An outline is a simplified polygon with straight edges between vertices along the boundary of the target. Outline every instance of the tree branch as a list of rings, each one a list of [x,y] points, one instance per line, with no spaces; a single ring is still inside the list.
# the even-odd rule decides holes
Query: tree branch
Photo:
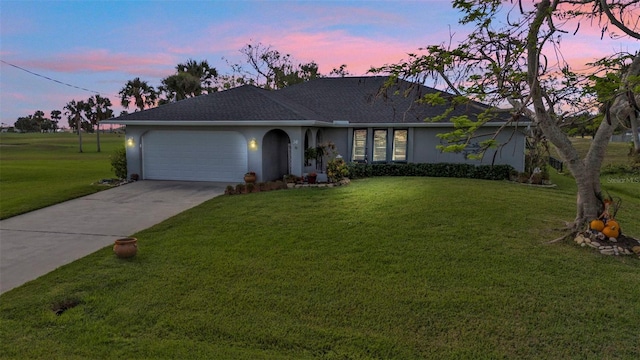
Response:
[[[607,5],[606,0],[599,0],[603,13],[605,14],[611,23],[628,35],[636,39],[640,39],[640,33],[634,32],[620,21],[612,14],[608,4]]]

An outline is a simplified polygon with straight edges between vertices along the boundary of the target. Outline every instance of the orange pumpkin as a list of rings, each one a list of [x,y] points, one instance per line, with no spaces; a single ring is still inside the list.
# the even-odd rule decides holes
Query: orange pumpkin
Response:
[[[590,229],[601,232],[605,227],[605,225],[603,221],[599,219],[595,219],[590,222]]]
[[[620,227],[618,222],[613,219],[609,219],[606,223],[606,226],[615,227],[619,229]]]
[[[607,225],[602,231],[603,234],[609,238],[618,238],[619,234],[620,234],[619,229],[616,225],[612,226]]]

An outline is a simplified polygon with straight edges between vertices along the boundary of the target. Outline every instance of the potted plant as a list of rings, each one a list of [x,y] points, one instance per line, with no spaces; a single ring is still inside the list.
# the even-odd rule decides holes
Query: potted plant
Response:
[[[310,165],[311,164],[310,162],[311,160],[315,160],[317,157],[317,149],[318,148],[312,147],[305,149],[304,155],[305,159],[305,163],[306,165]]]
[[[245,183],[255,183],[256,181],[256,173],[251,171],[252,172],[248,172],[244,175],[244,179]]]
[[[315,184],[316,182],[317,177],[317,173],[315,172],[309,172],[307,176],[307,180],[309,184]]]

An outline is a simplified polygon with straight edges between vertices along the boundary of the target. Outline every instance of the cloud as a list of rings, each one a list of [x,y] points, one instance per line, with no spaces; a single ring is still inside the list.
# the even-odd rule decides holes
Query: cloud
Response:
[[[235,45],[234,51],[228,53],[231,62],[244,62],[238,51],[247,44],[259,42],[266,46],[270,46],[274,50],[290,55],[295,62],[304,63],[314,61],[319,65],[320,72],[326,74],[343,64],[347,64],[347,70],[354,75],[363,75],[373,66],[378,66],[388,63],[396,62],[406,57],[407,53],[415,51],[426,42],[413,40],[403,41],[392,38],[373,38],[354,35],[342,30],[310,32],[289,32],[285,34],[272,30],[251,38],[239,37],[224,40],[227,44],[231,43]]]
[[[357,75],[365,74],[371,66],[377,66],[391,62],[395,62],[405,57],[406,53],[416,49],[418,44],[402,43],[392,39],[374,39],[350,35],[342,31],[332,31],[317,33],[296,33],[278,38],[272,38],[266,41],[282,52],[290,53],[296,60],[305,62],[314,61],[319,65],[321,72],[327,73],[333,68],[346,64],[349,71]]]
[[[159,53],[139,55],[123,53],[115,53],[102,49],[92,49],[90,50],[82,50],[71,53],[55,54],[45,58],[20,61],[26,67],[34,69],[45,70],[64,73],[77,73],[81,72],[90,73],[98,73],[121,72],[130,74],[134,76],[165,76],[171,72],[171,68],[176,65],[175,58],[171,55],[163,53]]]

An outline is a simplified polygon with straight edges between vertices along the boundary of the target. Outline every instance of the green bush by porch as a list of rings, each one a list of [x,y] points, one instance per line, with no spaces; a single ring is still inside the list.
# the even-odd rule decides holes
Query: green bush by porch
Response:
[[[479,165],[465,164],[443,163],[422,163],[418,164],[414,163],[402,164],[376,164],[348,163],[349,178],[354,179],[379,176],[416,176],[464,178],[490,180],[500,180],[509,179],[510,172],[514,170],[510,165]]]

